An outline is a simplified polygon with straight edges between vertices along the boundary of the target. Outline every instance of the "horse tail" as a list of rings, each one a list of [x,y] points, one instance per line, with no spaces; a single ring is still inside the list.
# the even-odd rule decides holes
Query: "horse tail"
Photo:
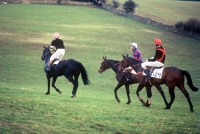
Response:
[[[85,68],[82,64],[83,63],[77,62],[77,64],[80,70],[82,79],[84,84],[85,85],[89,85],[91,83],[88,78],[87,72]]]
[[[194,86],[190,75],[187,71],[183,70],[181,70],[179,69],[183,75],[185,75],[187,78],[187,82],[188,86],[192,89],[191,90],[195,92],[198,91],[198,88]]]

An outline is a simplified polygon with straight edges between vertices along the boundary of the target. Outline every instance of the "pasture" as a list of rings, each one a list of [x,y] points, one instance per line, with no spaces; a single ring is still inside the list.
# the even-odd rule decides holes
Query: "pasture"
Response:
[[[143,0],[132,0],[135,1],[137,4],[138,2],[137,14],[140,16],[146,17],[156,21],[161,22],[165,24],[171,25],[175,25],[178,21],[186,21],[191,18],[196,18],[200,19],[200,15],[198,11],[200,8],[200,2],[196,1],[192,1],[176,0],[149,0],[151,1]],[[119,8],[119,9],[123,9],[123,4],[128,0],[116,0],[120,3]],[[111,4],[112,6],[112,0],[107,0],[106,4]]]
[[[144,60],[154,55],[154,46],[153,41],[154,37],[161,38],[166,49],[167,54],[165,66],[175,66],[181,69],[186,70],[190,73],[196,87],[200,88],[200,65],[199,40],[179,35],[160,29],[158,29],[98,8],[79,6],[44,5],[34,4],[29,5],[17,4],[10,4],[6,5],[0,4],[0,57],[1,61],[0,66],[0,133],[103,133],[111,134],[130,133],[199,133],[200,129],[200,92],[192,92],[187,85],[185,80],[185,86],[190,95],[191,100],[194,106],[194,113],[190,113],[189,107],[186,99],[182,93],[176,88],[175,90],[176,98],[170,110],[164,110],[165,105],[160,94],[156,91],[155,86],[152,90],[153,94],[152,101],[150,108],[143,107],[137,98],[135,92],[138,84],[131,85],[131,94],[132,104],[126,105],[127,99],[124,86],[117,93],[122,102],[118,104],[114,97],[113,90],[117,84],[115,77],[115,73],[110,69],[102,74],[97,73],[104,56],[109,59],[122,60],[122,54],[127,54],[131,55],[130,46],[130,42],[137,42],[139,48],[143,55]],[[51,95],[45,95],[47,88],[47,81],[43,70],[44,64],[41,60],[43,45],[49,45],[53,38],[53,33],[59,31],[66,47],[66,52],[65,59],[71,58],[81,62],[85,67],[88,73],[91,85],[84,86],[80,76],[79,81],[79,89],[78,87],[76,98],[70,98],[72,89],[72,85],[63,77],[58,78],[56,85],[64,94],[60,95],[51,87]],[[169,99],[168,90],[165,85],[161,85],[168,101]],[[145,89],[141,91],[141,97],[146,98]]]

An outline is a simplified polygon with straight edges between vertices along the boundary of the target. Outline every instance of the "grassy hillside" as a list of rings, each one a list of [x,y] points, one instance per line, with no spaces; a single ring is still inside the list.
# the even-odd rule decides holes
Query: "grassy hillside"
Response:
[[[131,85],[131,95],[132,103],[126,106],[127,99],[124,87],[120,88],[118,95],[121,100],[119,105],[115,99],[113,90],[117,84],[113,70],[109,70],[100,75],[97,71],[104,55],[111,59],[121,60],[121,54],[131,54],[130,47],[130,42],[137,42],[140,50],[143,54],[143,60],[154,55],[154,46],[153,41],[155,37],[162,39],[164,45],[167,51],[166,66],[175,66],[188,71],[191,75],[195,86],[200,87],[199,81],[200,68],[199,51],[200,42],[197,40],[158,29],[106,11],[105,10],[81,6],[37,5],[10,4],[6,5],[0,4],[0,57],[1,61],[0,68],[0,133],[103,133],[198,133],[200,129],[200,119],[199,92],[192,92],[186,84],[186,86],[194,106],[195,113],[190,113],[188,104],[186,99],[180,91],[176,89],[176,99],[170,110],[163,110],[164,103],[159,93],[153,88],[152,106],[149,108],[142,107],[135,93],[138,84]],[[83,63],[88,72],[89,78],[92,84],[88,86],[83,85],[81,78],[79,80],[79,88],[77,92],[77,98],[71,99],[71,95],[72,85],[63,77],[58,78],[56,85],[63,93],[61,96],[52,89],[49,96],[44,95],[47,89],[45,75],[43,70],[44,64],[40,58],[42,54],[43,45],[49,45],[53,38],[53,32],[59,31],[66,47],[66,52],[65,59],[72,58]],[[163,87],[168,101],[169,98],[168,90],[164,84]],[[146,100],[146,93],[143,89],[141,96]]]
[[[137,4],[138,2],[137,15],[145,17],[150,18],[156,21],[161,22],[165,24],[173,25],[177,23],[179,21],[186,21],[191,18],[196,18],[200,19],[199,8],[200,10],[200,2],[196,1],[190,1],[172,0],[134,0]],[[120,7],[118,8],[122,9],[123,5],[127,0],[116,0],[120,3]],[[112,0],[107,0],[106,4],[107,3],[112,5]]]

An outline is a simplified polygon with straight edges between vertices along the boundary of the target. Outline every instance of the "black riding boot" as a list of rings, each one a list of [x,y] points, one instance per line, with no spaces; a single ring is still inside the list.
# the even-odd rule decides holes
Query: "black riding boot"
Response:
[[[49,64],[46,69],[46,71],[51,72],[52,65],[50,64]]]
[[[147,76],[148,77],[144,80],[147,82],[151,79],[151,77],[148,70],[147,69],[145,70],[144,71]]]
[[[125,72],[126,78],[125,84],[126,83],[131,81],[131,79],[130,74],[127,72]]]

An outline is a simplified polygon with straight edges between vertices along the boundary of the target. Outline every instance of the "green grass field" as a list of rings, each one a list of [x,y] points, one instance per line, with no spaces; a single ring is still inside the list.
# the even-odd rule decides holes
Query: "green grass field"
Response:
[[[200,10],[200,2],[190,1],[172,0],[132,0],[135,1],[137,4],[138,2],[137,15],[145,17],[150,18],[156,21],[161,22],[165,24],[171,25],[175,25],[178,21],[186,21],[191,18],[196,18],[200,19],[199,8]],[[119,9],[123,9],[123,4],[128,0],[117,0],[120,4]],[[112,6],[112,0],[107,0],[106,4],[111,4]]]
[[[185,86],[190,95],[194,108],[194,113],[189,113],[189,106],[186,99],[182,93],[176,88],[176,98],[170,110],[164,110],[165,105],[158,91],[153,87],[152,104],[150,108],[143,107],[137,98],[135,92],[138,84],[131,85],[131,94],[132,104],[126,105],[127,99],[124,87],[120,88],[118,95],[121,100],[119,105],[115,99],[113,90],[117,84],[114,73],[111,69],[99,75],[98,71],[104,55],[109,59],[121,60],[121,54],[131,54],[129,46],[131,42],[137,42],[140,50],[143,54],[143,59],[146,59],[154,55],[154,46],[153,41],[155,37],[161,38],[167,51],[166,66],[174,66],[188,71],[191,75],[195,86],[200,87],[199,79],[200,71],[199,48],[200,44],[199,40],[179,35],[160,29],[158,29],[98,8],[78,6],[41,5],[37,4],[26,5],[22,4],[10,4],[6,5],[0,4],[0,57],[1,61],[0,66],[0,133],[86,133],[104,133],[108,134],[131,133],[192,133],[199,133],[200,129],[200,102],[199,98],[200,92],[191,92],[185,81]],[[43,45],[48,46],[53,38],[53,32],[59,31],[66,47],[66,52],[65,59],[72,58],[80,62],[85,66],[92,84],[87,86],[83,85],[81,78],[79,78],[79,88],[75,99],[70,98],[72,89],[72,85],[63,77],[58,78],[56,85],[64,94],[60,95],[52,88],[50,96],[45,95],[47,88],[46,78],[43,70],[44,64],[40,58],[42,54]],[[162,85],[168,101],[170,98],[166,86]],[[141,96],[146,99],[146,93],[143,89]]]

